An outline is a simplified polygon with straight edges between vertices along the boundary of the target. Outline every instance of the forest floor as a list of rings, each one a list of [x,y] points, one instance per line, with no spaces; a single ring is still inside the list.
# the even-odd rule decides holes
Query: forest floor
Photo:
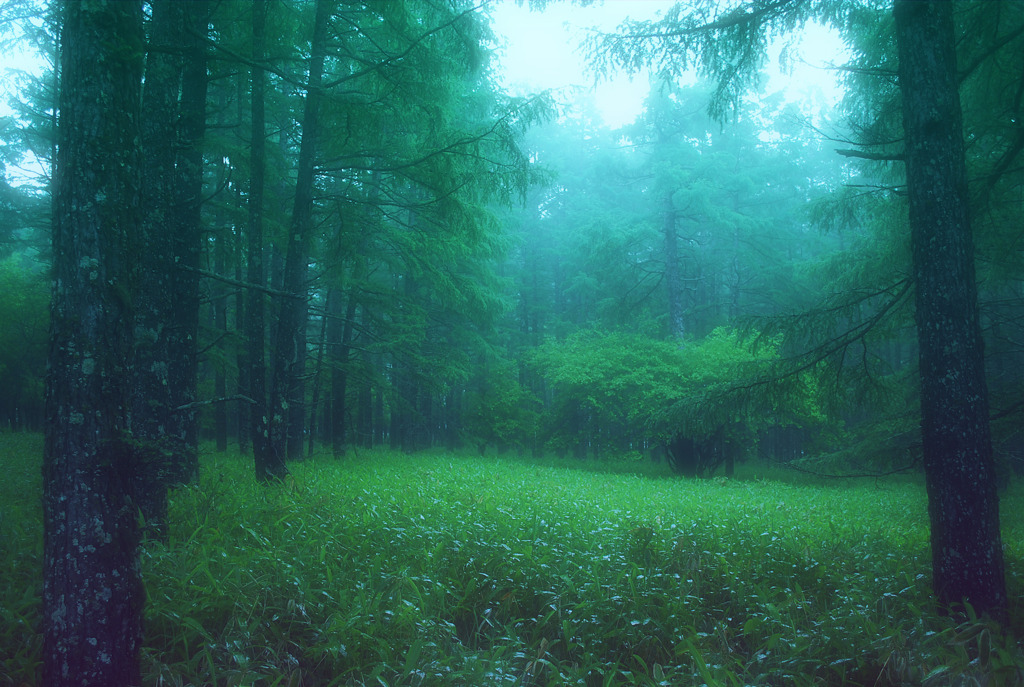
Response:
[[[926,500],[922,485],[906,480],[818,484],[774,478],[682,480],[633,464],[360,452],[339,460],[327,456],[291,466],[292,475],[280,486],[256,486],[250,460],[233,454],[204,454],[201,484],[173,492],[169,541],[144,543],[142,557],[148,596],[143,660],[146,685],[939,685],[1024,683],[1024,657],[1015,637],[1024,637],[1024,484],[1016,484],[1002,494],[1002,519],[1014,627],[952,620],[933,611],[930,593]],[[40,436],[0,434],[0,660],[0,685],[36,684],[40,651],[38,604],[41,585]]]

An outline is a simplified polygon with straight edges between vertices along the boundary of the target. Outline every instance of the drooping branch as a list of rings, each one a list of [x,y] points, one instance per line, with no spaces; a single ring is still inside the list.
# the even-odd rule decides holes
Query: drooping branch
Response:
[[[197,274],[204,277],[216,280],[248,290],[258,291],[273,296],[298,299],[306,299],[305,294],[294,293],[244,281],[235,279],[207,270],[185,266],[179,266],[180,269],[186,270]]]
[[[796,376],[815,367],[820,363],[845,350],[855,343],[864,339],[904,298],[910,291],[913,282],[908,278],[895,283],[889,290],[898,289],[888,302],[883,305],[872,317],[842,333],[817,347],[807,354],[808,357],[794,367],[778,375],[760,379],[748,384],[731,387],[730,392],[750,390],[754,387],[777,383]]]
[[[424,41],[433,35],[453,25],[465,17],[476,12],[487,3],[480,4],[467,9],[460,13],[453,16],[450,20],[428,30],[413,39],[405,49],[398,53],[387,57],[379,62],[371,63],[368,67],[351,73],[324,84],[324,88],[328,89],[355,79],[360,78],[401,60],[406,57]]]
[[[255,406],[256,401],[242,394],[237,394],[232,396],[193,402],[179,406],[174,410],[178,411],[189,410],[198,407],[233,401],[243,401]]]

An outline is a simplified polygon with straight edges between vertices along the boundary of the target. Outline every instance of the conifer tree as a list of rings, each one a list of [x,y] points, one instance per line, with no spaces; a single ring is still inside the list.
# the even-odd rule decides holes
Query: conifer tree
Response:
[[[976,611],[1004,616],[1007,605],[996,486],[977,295],[952,8],[951,1],[897,0],[895,10],[905,138],[906,176],[915,285],[925,469],[928,490],[934,589],[943,604],[971,603]]]
[[[895,37],[900,46],[897,57],[883,47],[868,57],[897,65],[902,96],[904,151],[878,153],[877,149],[852,153],[872,160],[905,160],[907,192],[911,204],[910,227],[917,306],[917,329],[920,346],[922,423],[932,531],[933,582],[938,599],[945,605],[967,600],[980,612],[1003,615],[1006,602],[998,524],[998,502],[991,456],[987,399],[982,361],[965,174],[951,0],[897,0]],[[749,3],[719,11],[714,3],[701,3],[684,12],[681,6],[659,22],[631,23],[622,33],[593,42],[596,67],[654,65],[668,73],[678,73],[692,64],[718,81],[710,112],[724,118],[744,91],[754,84],[765,61],[764,36],[783,34],[817,18],[846,30],[855,24],[849,19],[862,8],[841,2],[816,3],[792,0],[778,3]],[[932,208],[932,189],[941,189],[942,201]],[[898,290],[883,313],[901,299],[906,290]],[[950,357],[943,348],[950,340],[956,352]],[[839,337],[841,347],[856,339]],[[877,137],[878,125],[865,130]],[[880,121],[888,113],[881,109],[876,115]]]
[[[44,456],[43,683],[52,687],[87,685],[123,687],[141,684],[139,657],[144,596],[139,573],[137,507],[131,496],[137,461],[129,437],[130,392],[133,327],[131,296],[134,286],[134,253],[142,211],[139,194],[140,92],[144,52],[141,3],[85,0],[63,3],[58,140],[54,192],[54,274]]]

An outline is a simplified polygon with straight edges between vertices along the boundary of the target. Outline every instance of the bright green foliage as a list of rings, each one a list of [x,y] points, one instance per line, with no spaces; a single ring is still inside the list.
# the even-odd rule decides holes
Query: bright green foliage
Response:
[[[635,334],[587,332],[578,333],[562,341],[551,341],[540,347],[531,359],[559,399],[553,426],[583,434],[590,440],[616,441],[618,447],[643,446],[647,440],[668,441],[677,434],[701,440],[729,427],[747,432],[774,425],[811,424],[821,421],[814,383],[808,375],[800,375],[785,384],[762,382],[779,356],[776,344],[766,343],[756,347],[732,329],[718,328],[703,340],[684,346]],[[567,416],[574,412],[587,418],[582,425]]]
[[[538,362],[538,374],[523,381],[545,404],[545,434],[548,446],[559,450],[628,452],[682,433],[705,439],[730,426],[733,436],[717,435],[746,452],[752,450],[757,426],[820,424],[819,385],[811,376],[826,368],[811,364],[796,372],[780,363],[804,346],[810,327],[786,327],[787,315],[807,309],[834,274],[821,267],[842,243],[843,237],[816,231],[807,207],[840,183],[833,154],[790,123],[798,115],[776,95],[743,105],[740,120],[722,128],[704,114],[710,94],[706,85],[683,87],[655,81],[638,122],[613,133],[596,128],[586,115],[536,129],[526,138],[538,160],[556,173],[552,181],[532,194],[526,208],[508,222],[517,227],[521,242],[512,260],[518,303],[508,327],[511,355]],[[709,354],[715,361],[677,362],[671,343],[667,359],[648,345],[681,332],[685,348],[693,347],[720,327],[748,328],[751,337],[762,328],[766,355],[755,370],[730,366],[720,350]],[[579,332],[636,332],[628,337],[593,335],[572,335]],[[842,314],[835,313],[813,335],[830,331]],[[751,384],[767,375],[772,366],[778,378],[771,384]],[[702,368],[706,377],[673,368],[678,364]],[[671,233],[665,227],[668,207],[674,212]],[[733,384],[741,390],[723,394]]]
[[[144,544],[143,563],[148,595],[144,683],[227,685],[543,685],[594,684],[823,685],[922,684],[927,675],[973,676],[984,684],[1020,685],[1024,659],[1010,638],[988,624],[959,625],[932,612],[928,578],[926,498],[916,483],[794,484],[762,479],[678,481],[606,465],[589,470],[569,469],[554,463],[364,453],[345,462],[313,461],[293,466],[293,477],[276,488],[256,488],[248,462],[235,455],[205,462],[201,484],[173,494],[169,542]],[[0,536],[0,684],[32,683],[39,649],[35,635],[40,531],[29,504],[39,492],[38,441],[0,437],[8,478],[0,487],[5,507]],[[1024,543],[1022,494],[1012,490],[1004,499],[1008,569],[1014,598],[1019,597]]]
[[[514,447],[520,450],[536,451],[539,447],[540,419],[540,401],[527,389],[520,384],[515,366],[509,361],[499,360],[482,367],[480,377],[471,387],[472,391],[468,395],[464,430],[465,438],[484,453],[488,444],[496,445],[501,448]]]

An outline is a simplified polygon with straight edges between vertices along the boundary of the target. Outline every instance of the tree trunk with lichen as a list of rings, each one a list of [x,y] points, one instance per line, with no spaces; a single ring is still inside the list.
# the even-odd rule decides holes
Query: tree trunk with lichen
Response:
[[[54,283],[46,396],[46,436],[44,454],[44,569],[42,622],[43,644],[43,683],[50,686],[101,685],[112,687],[141,684],[139,658],[143,594],[139,570],[137,510],[131,495],[135,467],[128,434],[132,346],[133,243],[140,218],[138,147],[143,46],[141,2],[82,0],[63,3],[57,157],[55,162],[53,223]]]
[[[1007,601],[1000,534],[996,480],[989,425],[988,402],[978,310],[965,157],[958,86],[952,4],[948,1],[896,0],[895,11],[906,148],[907,183],[914,270],[921,387],[923,449],[929,505],[934,589],[941,604],[950,605],[968,601],[979,614],[1005,615]]]

